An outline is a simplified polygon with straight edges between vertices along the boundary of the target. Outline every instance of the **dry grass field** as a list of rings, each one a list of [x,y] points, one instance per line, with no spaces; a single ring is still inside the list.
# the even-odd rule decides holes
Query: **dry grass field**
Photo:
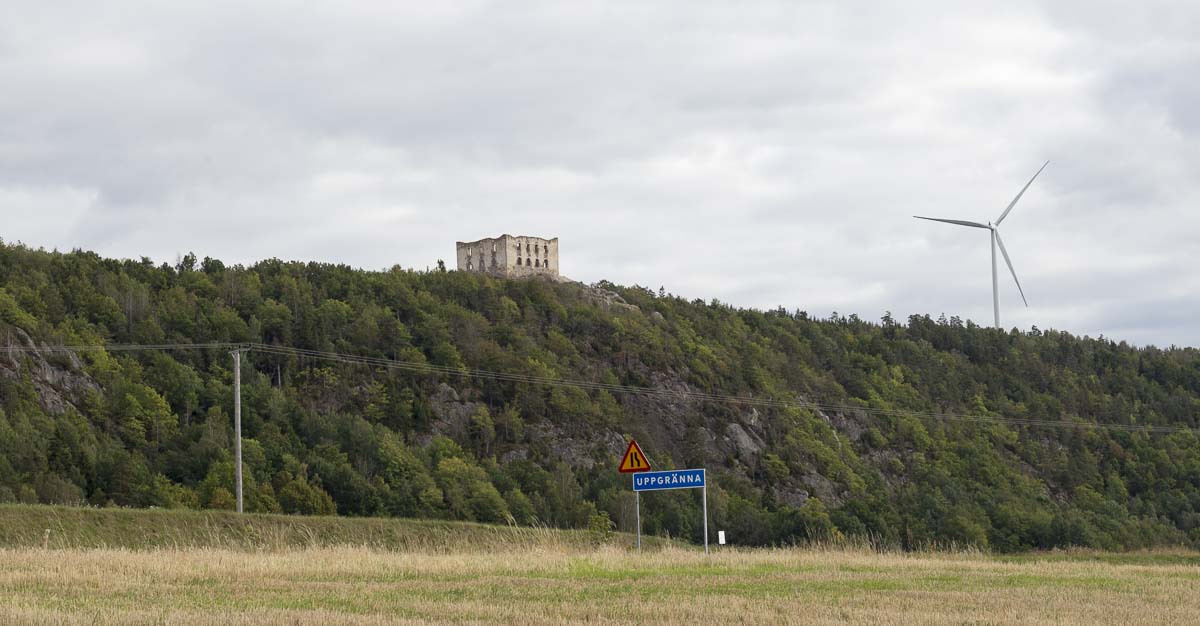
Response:
[[[809,549],[702,552],[674,547],[641,554],[612,546],[593,550],[553,543],[546,548],[411,554],[345,546],[258,552],[200,548],[133,551],[108,549],[0,549],[0,623],[227,624],[231,623],[352,624],[451,622],[532,624],[565,622],[688,623],[821,623],[940,624],[987,623],[1059,624],[1066,623],[1179,624],[1200,622],[1200,572],[1194,556],[1164,553],[1121,556],[1113,559],[1087,554],[1001,559],[972,554],[883,554],[866,551]]]
[[[908,554],[855,549],[717,550],[706,556],[698,549],[648,537],[644,553],[630,551],[631,537],[618,535],[598,548],[589,533],[431,521],[247,515],[207,511],[151,511],[0,505],[0,624],[371,624],[448,622],[534,624],[570,622],[689,624],[726,623],[832,623],[929,624],[1200,623],[1200,554],[1173,551],[1117,554],[1074,552],[1008,556],[940,552]]]

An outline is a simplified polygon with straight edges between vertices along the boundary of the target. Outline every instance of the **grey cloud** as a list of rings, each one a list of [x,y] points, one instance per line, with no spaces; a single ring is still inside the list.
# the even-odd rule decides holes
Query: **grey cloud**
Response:
[[[944,312],[986,323],[991,317],[988,239],[953,227],[915,222],[912,213],[993,220],[1044,158],[1054,161],[1005,224],[1004,236],[1033,306],[1024,310],[1009,278],[1001,287],[1005,325],[1052,327],[1146,343],[1200,343],[1188,316],[1200,306],[1194,290],[1200,189],[1194,35],[1200,10],[1179,4],[1108,7],[1094,3],[1020,2],[989,8],[950,3],[891,7],[871,4],[661,2],[629,4],[448,2],[404,7],[356,2],[306,6],[131,3],[20,8],[0,26],[0,75],[10,95],[0,101],[0,238],[59,248],[84,247],[115,256],[171,260],[189,250],[242,263],[273,256],[343,262],[376,269],[399,264],[422,268],[451,257],[453,241],[510,231],[560,236],[564,274],[587,282],[604,278],[743,305],[878,316]]]

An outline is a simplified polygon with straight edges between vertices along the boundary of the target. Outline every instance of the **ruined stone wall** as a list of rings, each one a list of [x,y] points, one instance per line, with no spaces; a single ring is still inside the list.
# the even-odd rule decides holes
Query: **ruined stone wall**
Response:
[[[506,251],[501,238],[487,238],[472,242],[456,242],[457,269],[461,271],[490,272],[498,274],[503,272],[508,263],[505,256]]]
[[[558,238],[546,239],[529,236],[514,236],[505,234],[495,238],[487,238],[472,242],[457,242],[457,268],[462,271],[484,272],[506,277],[519,277],[543,274],[554,276],[559,275]]]

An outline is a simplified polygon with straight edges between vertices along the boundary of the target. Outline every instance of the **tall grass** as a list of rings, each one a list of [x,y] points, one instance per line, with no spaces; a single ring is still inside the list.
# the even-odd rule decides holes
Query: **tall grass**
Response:
[[[53,549],[173,549],[212,548],[232,550],[273,551],[339,546],[351,546],[382,550],[431,553],[463,551],[507,551],[522,548],[556,547],[571,550],[590,550],[594,538],[584,531],[554,529],[543,526],[491,525],[431,520],[327,517],[245,514],[217,511],[106,509],[26,505],[0,505],[0,547],[41,547],[44,542]],[[633,544],[629,536],[617,535],[612,540],[622,545]],[[666,542],[651,537],[643,544],[653,548]]]

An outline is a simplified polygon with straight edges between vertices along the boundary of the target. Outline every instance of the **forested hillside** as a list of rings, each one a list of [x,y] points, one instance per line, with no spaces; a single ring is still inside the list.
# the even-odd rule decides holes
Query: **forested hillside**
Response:
[[[745,310],[635,287],[495,279],[461,272],[363,271],[343,266],[270,260],[245,268],[189,255],[175,266],[0,245],[0,462],[0,501],[232,509],[232,360],[226,348],[128,350],[116,346],[234,342],[395,360],[416,367],[398,368],[262,349],[248,351],[242,374],[246,509],[290,513],[421,517],[582,527],[608,516],[623,530],[633,529],[630,479],[614,471],[628,435],[637,438],[656,467],[708,467],[710,529],[723,529],[738,544],[776,544],[848,535],[905,548],[957,541],[1005,551],[1081,544],[1112,549],[1171,543],[1200,546],[1200,437],[1200,351],[1144,348],[1050,331],[1004,332],[946,319],[813,319],[802,312]],[[645,531],[701,540],[698,492],[649,493],[641,502]],[[45,349],[55,345],[113,347],[66,354]],[[591,388],[543,382],[547,379],[598,383]],[[622,391],[621,387],[658,390],[651,394]],[[1147,425],[1178,430],[1148,433]]]

